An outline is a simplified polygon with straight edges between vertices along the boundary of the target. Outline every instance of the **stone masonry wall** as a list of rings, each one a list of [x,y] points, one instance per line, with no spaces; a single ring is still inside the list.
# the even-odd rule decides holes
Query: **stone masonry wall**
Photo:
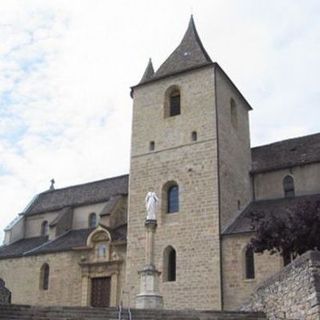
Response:
[[[254,175],[253,180],[254,182],[255,196],[257,200],[266,199],[279,198],[284,196],[283,185],[283,178],[287,175],[291,175],[294,179],[295,188],[295,192],[296,196],[302,195],[320,193],[320,186],[319,182],[320,178],[320,164],[317,163],[300,166],[297,166],[290,168],[262,173],[258,173]]]
[[[7,288],[12,292],[12,303],[17,304],[46,305],[64,305],[68,306],[81,304],[81,271],[78,263],[80,260],[80,254],[76,253],[67,252],[65,253],[57,253],[28,257],[6,259],[0,260],[0,276],[5,282]],[[40,289],[40,271],[41,267],[44,263],[48,263],[50,267],[49,282],[49,290],[44,290]]]
[[[320,252],[316,251],[309,251],[298,258],[279,272],[261,284],[251,296],[248,302],[243,305],[241,309],[245,311],[261,311],[265,312],[270,320],[290,319],[309,320],[316,320],[320,319]]]
[[[253,234],[246,234],[224,235],[222,241],[222,261],[223,283],[223,292],[224,310],[238,310],[242,303],[246,301],[250,295],[258,285],[283,268],[283,259],[277,255],[270,255],[269,253],[259,254],[254,254],[255,275],[254,279],[246,279],[245,274],[245,250]]]
[[[131,162],[129,188],[127,273],[126,291],[130,292],[132,306],[139,291],[139,280],[138,271],[142,269],[145,263],[145,230],[144,223],[146,216],[144,201],[147,191],[154,190],[161,200],[157,214],[158,225],[155,237],[155,264],[159,271],[163,271],[165,247],[172,246],[176,251],[176,281],[167,282],[160,276],[160,292],[163,296],[165,309],[220,309],[220,258],[217,162],[217,151],[215,107],[214,73],[212,67],[207,67],[154,82],[134,89]],[[179,86],[181,94],[181,115],[170,117],[164,117],[165,92],[172,86]],[[170,180],[179,184],[179,212],[169,214],[165,212],[165,199],[163,195],[163,188]],[[192,131],[197,131],[198,141],[192,141],[191,136]],[[149,141],[155,141],[155,151],[149,151]]]
[[[49,225],[52,222],[58,217],[59,213],[60,212],[56,211],[54,212],[50,212],[36,215],[28,216],[25,217],[25,232],[24,237],[27,238],[36,237],[41,235],[41,226],[44,221],[48,221]]]
[[[89,267],[88,272],[84,272],[78,262],[92,262],[90,258],[92,251],[66,252],[46,254],[34,256],[6,259],[0,259],[0,279],[5,280],[7,288],[11,291],[12,303],[17,304],[43,305],[50,306],[54,305],[71,306],[90,305],[91,292],[90,285],[90,278],[97,277],[112,276],[116,275],[110,295],[110,303],[112,307],[118,305],[121,299],[126,298],[121,296],[122,289],[125,285],[126,251],[126,245],[117,245],[112,247],[112,252],[115,252],[119,260],[119,270],[114,270],[111,261],[102,267],[103,260]],[[40,269],[45,262],[50,266],[49,279],[49,286],[48,290],[43,290],[40,286]],[[84,279],[89,282],[87,287],[83,285]]]
[[[251,181],[249,175],[251,164],[251,157],[248,113],[250,107],[240,98],[239,94],[219,69],[220,68],[216,68],[216,80],[218,120],[218,132],[219,164],[220,186],[220,211],[222,229],[239,214],[240,210],[246,207],[252,199]],[[235,110],[234,119],[232,119],[231,108],[230,102],[232,98],[235,103]]]
[[[24,234],[24,226],[25,228],[24,220],[21,216],[18,221],[9,229],[5,229],[5,236],[3,245],[4,244],[8,244],[19,240],[23,238]]]

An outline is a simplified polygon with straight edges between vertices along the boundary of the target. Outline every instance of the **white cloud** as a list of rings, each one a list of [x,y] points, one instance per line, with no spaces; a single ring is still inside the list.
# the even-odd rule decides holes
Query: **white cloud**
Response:
[[[200,36],[211,57],[223,67],[254,107],[251,126],[252,142],[258,144],[312,132],[319,131],[317,104],[319,100],[318,75],[320,71],[319,56],[320,23],[317,14],[320,8],[318,1],[284,0],[280,1],[226,0],[148,1],[144,0],[111,2],[102,0],[27,0],[1,0],[0,47],[0,200],[0,229],[10,222],[27,204],[35,193],[40,192],[49,187],[49,180],[54,176],[57,187],[93,180],[128,172],[130,144],[131,101],[128,88],[139,81],[149,57],[153,58],[156,68],[178,44],[185,30],[191,11],[193,11]]]

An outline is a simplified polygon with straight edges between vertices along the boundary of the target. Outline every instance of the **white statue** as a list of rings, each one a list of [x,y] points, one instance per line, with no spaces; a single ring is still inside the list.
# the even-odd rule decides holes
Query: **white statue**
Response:
[[[156,220],[156,209],[157,203],[159,200],[155,192],[148,192],[145,199],[145,204],[147,212],[147,220]]]

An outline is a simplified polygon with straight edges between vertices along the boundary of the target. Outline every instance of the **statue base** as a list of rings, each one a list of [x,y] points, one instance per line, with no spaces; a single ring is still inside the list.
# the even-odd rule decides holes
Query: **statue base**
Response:
[[[159,295],[153,294],[148,294],[142,295],[144,294],[140,294],[136,296],[136,308],[139,309],[163,309],[163,297]]]
[[[148,228],[152,229],[152,230],[156,229],[157,225],[157,220],[155,219],[146,219],[145,223],[145,227]]]
[[[136,309],[163,309],[163,297],[160,295],[158,286],[159,282],[159,278],[160,272],[156,270],[155,266],[152,264],[144,266],[143,270],[138,272],[140,276],[140,293],[136,297]]]

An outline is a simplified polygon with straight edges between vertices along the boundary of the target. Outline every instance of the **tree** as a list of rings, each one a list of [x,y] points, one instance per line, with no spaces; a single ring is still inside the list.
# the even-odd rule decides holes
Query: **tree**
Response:
[[[266,250],[273,254],[277,252],[285,258],[290,257],[294,258],[309,250],[320,250],[320,201],[308,201],[304,200],[297,203],[294,207],[275,210],[269,214],[261,211],[255,211],[251,213],[252,228],[257,232],[251,240],[250,245],[256,253],[261,253]]]

